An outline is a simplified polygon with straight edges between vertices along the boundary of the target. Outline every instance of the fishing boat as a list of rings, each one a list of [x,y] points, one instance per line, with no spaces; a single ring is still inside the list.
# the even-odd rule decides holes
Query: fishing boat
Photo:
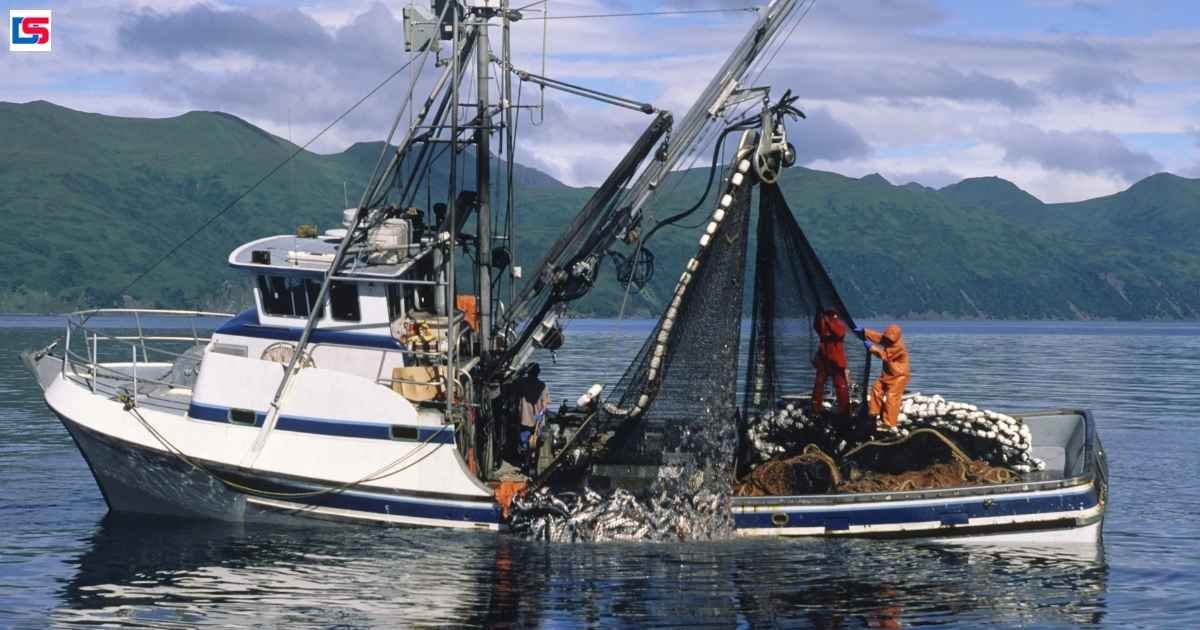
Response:
[[[112,511],[235,521],[347,521],[497,530],[510,526],[514,497],[586,484],[635,487],[677,465],[720,458],[716,433],[741,414],[776,403],[778,392],[755,386],[757,401],[737,405],[738,356],[752,189],[772,192],[780,173],[796,159],[784,122],[803,117],[790,93],[773,101],[768,87],[752,85],[807,10],[802,0],[775,0],[757,12],[753,24],[681,120],[659,107],[515,68],[510,51],[510,25],[523,16],[505,1],[436,0],[429,13],[406,7],[404,35],[414,75],[406,102],[420,107],[400,112],[358,205],[341,211],[342,228],[261,237],[235,248],[226,261],[251,284],[255,305],[237,314],[139,309],[99,309],[71,314],[63,338],[24,356],[50,407],[73,437]],[[1090,416],[1082,411],[1023,416],[1055,470],[1025,476],[1013,485],[912,493],[734,498],[733,520],[739,534],[937,536],[1070,531],[1072,536],[1098,535],[1105,497],[1104,459]],[[514,98],[513,79],[646,114],[651,122],[529,273],[520,262],[515,214],[521,192],[513,177],[519,99]],[[657,325],[626,374],[608,389],[598,384],[537,422],[534,444],[519,436],[524,392],[536,373],[535,352],[560,348],[572,303],[589,293],[609,260],[627,291],[645,289],[653,272],[652,235],[706,206],[712,211]],[[712,148],[709,183],[696,206],[657,220],[654,209],[668,176]],[[761,350],[787,336],[756,324],[747,383],[758,383],[781,350]],[[428,94],[417,98],[418,77],[430,66],[440,69]],[[416,197],[444,185],[443,201],[417,208]],[[449,168],[445,181],[430,182],[436,162]],[[490,28],[499,27],[499,51],[492,50]],[[413,119],[398,139],[394,135],[406,113]]]
[[[414,7],[405,8],[405,36],[413,79],[397,121],[413,117],[398,140],[390,134],[359,204],[344,211],[340,229],[261,237],[234,249],[227,261],[252,284],[256,304],[239,314],[129,309],[95,310],[71,314],[63,338],[26,356],[50,408],[70,431],[112,511],[240,521],[303,517],[498,530],[503,498],[513,491],[500,477],[514,400],[511,386],[525,374],[534,350],[560,345],[566,305],[589,291],[611,244],[635,237],[644,210],[664,177],[694,154],[732,109],[764,94],[740,88],[746,77],[761,70],[799,16],[797,0],[776,0],[757,13],[751,26],[682,120],[655,106],[521,70],[512,65],[510,26],[523,16],[506,2],[437,0],[428,14]],[[645,113],[649,125],[522,286],[522,266],[513,263],[520,237],[512,221],[520,190],[512,183],[516,117],[531,106],[518,105],[513,79]],[[437,184],[445,201],[415,209],[413,198]],[[125,317],[131,330],[110,333],[98,324],[111,317]],[[450,169],[445,181],[426,182],[438,159]],[[429,94],[415,95],[419,77],[436,71]],[[494,50],[489,29],[499,27],[500,43]],[[493,176],[502,183],[503,195],[493,195]]]

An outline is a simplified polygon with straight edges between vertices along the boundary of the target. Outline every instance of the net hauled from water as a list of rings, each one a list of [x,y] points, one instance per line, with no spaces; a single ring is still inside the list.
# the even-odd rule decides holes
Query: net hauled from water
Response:
[[[772,408],[782,397],[811,394],[816,373],[814,361],[820,341],[814,329],[814,321],[825,309],[835,312],[851,331],[857,327],[813,248],[798,224],[777,185],[764,183],[760,187],[760,196],[752,305],[752,325],[745,383],[744,404],[746,415]],[[851,332],[847,333],[845,347],[851,392],[859,391],[859,402],[869,376],[869,355]]]
[[[608,462],[661,464],[663,453],[686,453],[699,462],[717,461],[733,448],[732,420],[737,412],[738,358],[749,225],[750,187],[749,162],[741,159],[700,238],[696,254],[686,265],[668,306],[654,330],[600,411],[611,416],[610,422],[621,426],[608,450]]]

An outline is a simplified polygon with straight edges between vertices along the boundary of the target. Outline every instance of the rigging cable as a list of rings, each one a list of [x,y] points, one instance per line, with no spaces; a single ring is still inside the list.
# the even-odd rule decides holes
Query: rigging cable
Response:
[[[681,15],[745,12],[757,12],[759,7],[742,7],[719,9],[702,9],[633,12],[598,14],[589,14],[558,16],[548,16],[528,18],[528,19],[548,21],[549,20],[594,19],[626,17]]]
[[[230,202],[219,211],[209,217],[195,229],[154,262],[118,292],[118,296],[123,295],[207,228],[219,218],[233,209],[238,203],[249,195],[267,180],[289,163],[333,127],[355,110],[413,63],[417,58],[412,58],[392,73],[310,139],[303,145],[298,147],[282,161],[271,169],[247,189]],[[90,315],[83,320],[85,324]]]
[[[631,288],[635,284],[639,284],[639,291],[645,284],[638,283],[635,278],[638,263],[643,256],[649,256],[650,252],[646,248],[646,244],[660,228],[671,225],[689,216],[703,206],[710,193],[724,143],[728,134],[735,131],[753,128],[750,117],[726,128],[720,134],[715,146],[705,189],[695,204],[688,209],[660,221],[643,237],[639,241],[631,259],[621,258],[616,264],[628,270],[618,268],[618,279],[626,278],[625,289],[617,321],[623,320],[625,311]],[[650,271],[644,275],[642,283],[647,283],[653,272],[653,257],[646,261]],[[680,181],[684,176],[680,175]]]
[[[723,130],[714,149],[714,153],[705,190],[694,206],[660,221],[643,237],[639,239],[632,259],[622,259],[619,264],[623,265],[628,264],[628,272],[617,271],[619,276],[624,275],[629,278],[621,305],[619,319],[623,318],[630,287],[633,283],[637,265],[647,242],[660,228],[674,224],[690,215],[700,208],[708,197],[717,167],[720,153],[727,135],[735,130],[752,128],[759,116],[744,118]],[[817,0],[810,0],[807,5],[796,18],[784,37],[778,44],[762,66],[757,72],[751,84],[755,84],[766,71],[814,6]],[[723,10],[698,10],[694,12],[732,11],[736,9]],[[674,190],[682,181],[682,175],[670,189]],[[792,113],[790,105],[781,112]],[[698,153],[692,163],[699,157]],[[685,172],[691,168],[690,163]],[[700,226],[686,226],[693,228]]]
[[[759,70],[751,84],[756,84],[772,63],[781,50],[785,47],[790,38],[797,29],[800,23],[804,20],[815,4],[817,0],[810,0],[809,3],[798,16],[795,21],[767,60]]]

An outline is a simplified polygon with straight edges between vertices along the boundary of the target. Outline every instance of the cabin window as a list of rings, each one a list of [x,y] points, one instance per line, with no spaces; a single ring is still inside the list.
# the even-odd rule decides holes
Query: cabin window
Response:
[[[359,296],[357,283],[333,282],[330,287],[330,300],[331,314],[334,320],[357,322],[361,320]]]
[[[390,430],[391,438],[395,440],[409,440],[414,441],[419,439],[419,429],[415,427],[399,425],[391,425]]]
[[[252,410],[236,408],[231,408],[228,412],[228,418],[231,423],[237,424],[248,425],[252,426],[256,424],[257,414]]]
[[[266,315],[289,317],[308,317],[316,305],[320,287],[318,283],[307,279],[279,276],[259,276],[258,283],[263,310]],[[317,308],[318,318],[320,318],[322,309]]]

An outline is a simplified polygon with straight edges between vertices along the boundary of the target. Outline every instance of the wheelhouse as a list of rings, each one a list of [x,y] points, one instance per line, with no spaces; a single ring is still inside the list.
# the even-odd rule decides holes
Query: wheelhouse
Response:
[[[469,387],[468,369],[476,355],[477,316],[474,295],[461,295],[447,305],[447,266],[437,231],[418,208],[386,208],[372,218],[377,224],[368,240],[346,254],[354,262],[332,281],[326,298],[318,302],[322,280],[332,264],[345,229],[329,230],[321,234],[303,225],[296,235],[276,235],[246,243],[229,254],[229,265],[249,275],[254,295],[254,308],[243,312],[215,332],[213,351],[282,362],[290,362],[295,342],[299,340],[311,316],[315,323],[303,360],[310,365],[351,373],[393,388],[414,403],[430,406],[445,402],[448,386],[446,374],[459,374],[462,387]],[[453,365],[452,355],[461,356],[465,365]],[[449,353],[452,333],[456,352]]]

